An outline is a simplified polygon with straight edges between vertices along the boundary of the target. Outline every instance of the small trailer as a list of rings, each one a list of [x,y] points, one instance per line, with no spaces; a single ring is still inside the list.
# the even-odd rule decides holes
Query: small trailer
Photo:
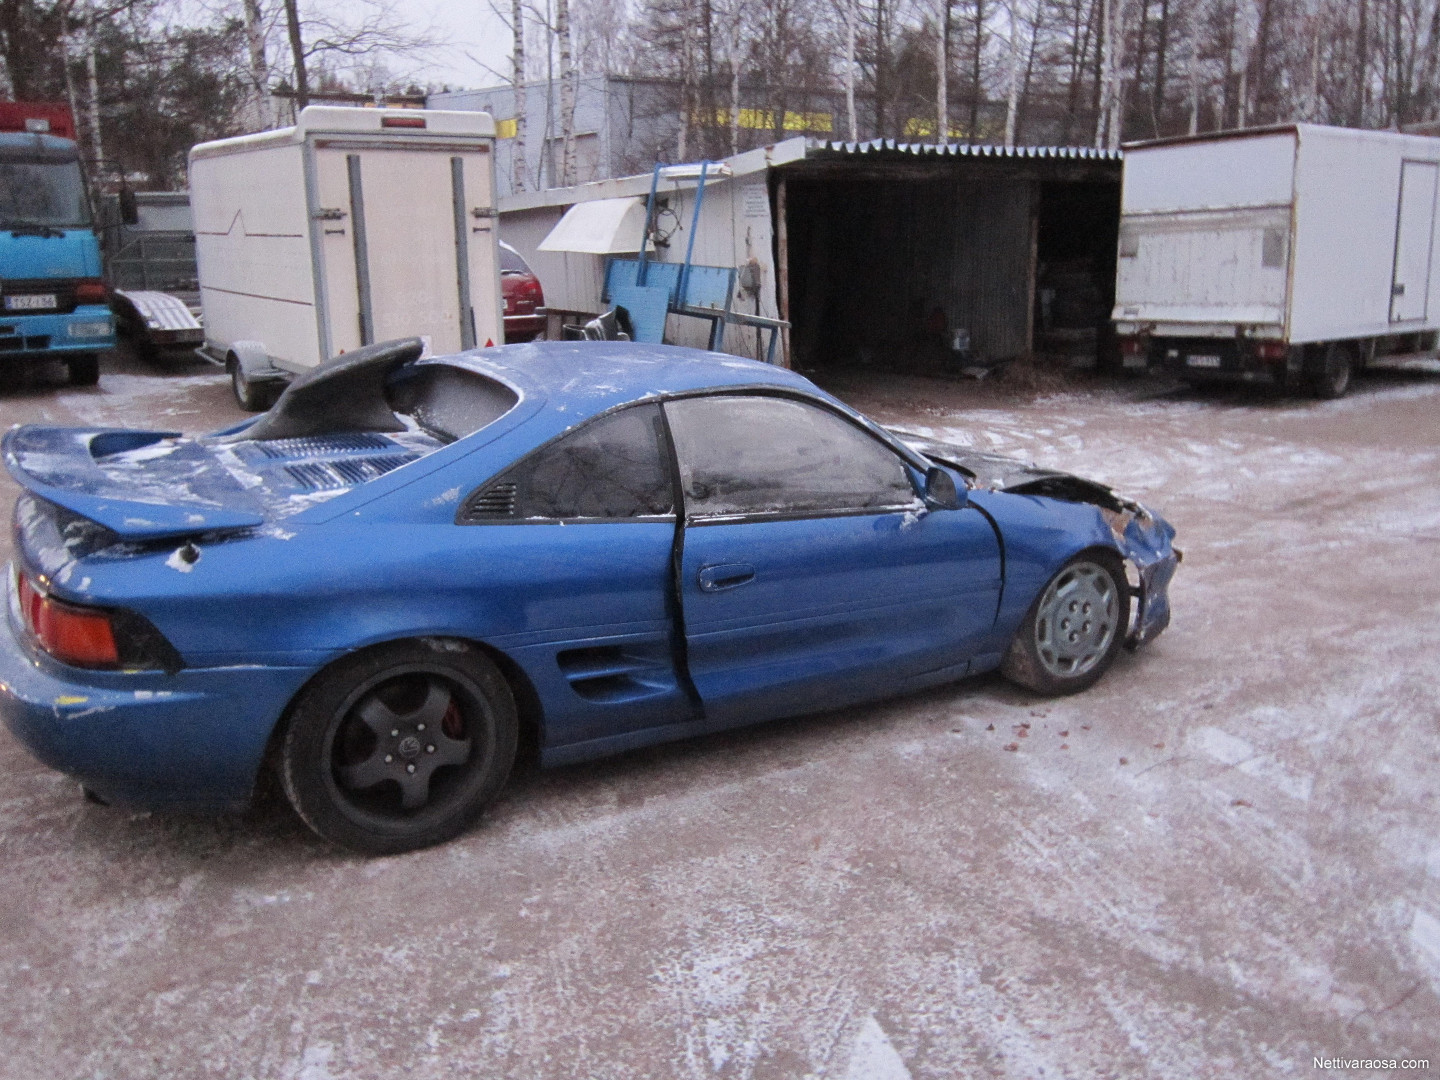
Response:
[[[204,343],[195,260],[195,239],[187,192],[136,192],[126,191],[105,196],[100,207],[102,253],[111,290],[108,301],[116,322],[117,335],[141,355],[154,358],[168,351],[190,352]]]
[[[197,145],[190,152],[189,177],[205,338],[200,354],[227,367],[237,399],[246,409],[263,409],[288,378],[355,348],[393,338],[419,336],[431,352],[442,354],[504,341],[494,188],[494,121],[485,113],[310,106],[301,111],[296,126]]]
[[[1162,364],[1189,382],[1217,379],[1261,380],[1302,387],[1322,397],[1339,397],[1348,389],[1351,373],[1379,356],[1434,352],[1440,327],[1440,272],[1436,271],[1437,196],[1440,192],[1440,138],[1302,124],[1144,142],[1126,146],[1114,319],[1126,367]]]

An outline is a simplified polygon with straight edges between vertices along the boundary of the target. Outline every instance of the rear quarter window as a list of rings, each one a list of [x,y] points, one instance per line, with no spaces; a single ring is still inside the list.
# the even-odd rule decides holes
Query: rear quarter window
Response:
[[[518,402],[518,396],[504,384],[475,372],[447,364],[425,364],[421,363],[405,371],[387,389],[387,402],[395,412],[411,417],[419,427],[445,442],[463,438],[491,424],[510,411]]]

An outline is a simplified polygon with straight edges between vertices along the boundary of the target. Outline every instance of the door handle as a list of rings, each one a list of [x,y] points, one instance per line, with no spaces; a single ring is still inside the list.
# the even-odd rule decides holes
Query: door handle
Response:
[[[698,574],[699,587],[702,591],[716,592],[736,587],[752,581],[756,575],[753,565],[740,563],[729,564],[712,564],[701,567]]]

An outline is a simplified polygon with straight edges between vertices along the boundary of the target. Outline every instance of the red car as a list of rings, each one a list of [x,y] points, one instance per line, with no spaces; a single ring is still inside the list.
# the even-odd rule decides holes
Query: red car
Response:
[[[504,330],[506,344],[528,342],[544,336],[546,322],[543,292],[539,280],[516,249],[501,240],[499,247],[502,292],[504,301]]]

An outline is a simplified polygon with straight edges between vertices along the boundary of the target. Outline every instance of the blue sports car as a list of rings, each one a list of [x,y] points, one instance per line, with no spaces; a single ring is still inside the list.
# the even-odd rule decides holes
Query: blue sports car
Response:
[[[1099,679],[1120,647],[1154,638],[1170,620],[1166,589],[1179,557],[1164,519],[1094,482],[887,431],[787,370],[719,354],[622,342],[536,343],[422,359],[418,340],[373,346],[341,357],[294,381],[267,414],[203,438],[162,431],[22,426],[4,436],[4,464],[25,489],[14,510],[16,562],[9,579],[8,633],[0,634],[0,708],[11,731],[41,760],[76,777],[97,800],[150,807],[219,808],[247,802],[263,765],[272,762],[297,813],[321,836],[367,853],[391,853],[444,841],[468,826],[506,782],[522,733],[537,742],[542,764],[566,763],[680,737],[912,691],[994,668],[1043,695],[1081,691]]]

